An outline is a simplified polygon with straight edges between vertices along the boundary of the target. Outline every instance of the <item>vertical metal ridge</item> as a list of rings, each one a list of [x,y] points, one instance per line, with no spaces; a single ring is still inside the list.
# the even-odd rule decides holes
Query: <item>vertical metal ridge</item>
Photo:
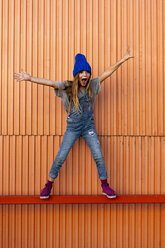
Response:
[[[56,4],[57,6],[56,1],[51,1],[50,6],[50,50],[49,48],[50,64],[49,73],[51,81],[52,80],[57,81],[56,74],[56,37],[57,39],[56,32]],[[50,101],[49,99],[50,107],[49,117],[50,119],[50,135],[52,135],[56,133],[55,121],[56,117],[55,110],[55,94],[54,89],[50,89]]]
[[[2,85],[2,103],[1,101],[2,107],[1,105],[2,111],[2,133],[7,134],[8,130],[8,125],[7,127],[8,121],[8,105],[7,107],[8,95],[7,91],[8,89],[7,83],[8,81],[8,59],[7,61],[8,55],[8,1],[4,1],[2,5],[2,45],[2,65],[3,67],[1,79]]]
[[[19,46],[20,52],[20,69],[21,69],[25,68],[26,64],[26,58],[27,60],[26,54],[27,56],[26,49],[27,30],[26,28],[27,26],[27,16],[26,1],[20,1],[20,33],[21,31],[20,40],[20,48]],[[26,133],[26,99],[27,101],[26,94],[26,88],[27,90],[26,84],[24,81],[23,83],[19,83],[20,87],[20,97],[19,95],[20,101],[19,110],[20,114],[19,118],[20,126],[20,134],[25,135]]]
[[[44,1],[43,6],[44,23],[43,28],[43,70],[43,77],[46,78],[50,78],[50,51],[49,53],[50,47],[50,1]],[[46,135],[46,134],[49,135],[50,131],[50,87],[44,86],[43,89],[43,134]]]
[[[2,26],[3,20],[3,16],[2,7],[3,1],[0,1],[0,78],[2,81],[2,28],[3,30]],[[2,134],[2,108],[1,106],[0,109],[0,134]],[[2,106],[2,84],[0,84],[0,105]]]
[[[152,42],[151,51],[152,57],[151,61],[152,65],[152,83],[151,87],[152,97],[151,104],[152,102],[151,108],[152,106],[152,135],[157,135],[157,96],[157,65],[157,29],[156,31],[157,19],[156,12],[157,6],[155,2],[153,0],[151,3],[151,21],[152,29],[151,36]]]
[[[63,30],[62,45],[63,43],[62,52],[62,65],[61,63],[62,69],[62,79],[64,80],[68,80],[68,67],[69,49],[69,14],[68,12],[69,8],[69,4],[68,0],[64,0],[66,1],[63,1],[63,10],[62,15],[63,19]],[[61,124],[62,128],[61,133],[64,134],[66,127],[66,115],[67,117],[65,110],[63,106],[62,107],[62,126]]]
[[[33,30],[33,14],[32,1],[28,1],[30,2],[26,3],[26,31],[27,35],[26,42],[26,71],[28,71],[31,75],[32,73],[32,62],[33,56],[32,58],[33,52],[32,47],[33,49],[33,42],[32,44],[33,38],[32,34]],[[31,83],[27,83],[26,86],[26,96],[25,115],[25,133],[31,135],[32,133],[32,93],[32,85]]]
[[[62,35],[62,31],[61,27],[63,27],[62,16],[63,6],[62,8],[62,3],[61,1],[57,1],[57,10],[56,8],[57,21],[56,25],[57,31],[56,50],[56,57],[57,55],[56,64],[56,79],[57,81],[61,81],[63,80],[62,75],[62,60],[63,56],[62,49],[62,40],[63,36]],[[58,98],[56,98],[56,106],[55,111],[56,119],[55,117],[56,134],[59,135],[61,134],[62,126],[62,104],[60,99]]]
[[[97,77],[100,74],[99,69],[99,59],[98,42],[98,8],[98,0],[93,0],[92,3],[92,8],[96,10],[92,13],[93,20],[92,18],[92,22],[92,56],[92,64],[93,78]],[[95,122],[96,130],[98,130],[98,103],[98,98],[97,96],[95,103],[94,114],[95,118]]]
[[[32,59],[31,74],[35,77],[39,77],[39,70],[38,66],[39,62],[39,48],[38,50],[39,43],[39,39],[38,35],[39,31],[39,5],[37,0],[33,1],[32,2],[32,20],[33,18],[32,27]],[[31,122],[32,120],[31,129],[31,134],[34,135],[38,134],[38,112],[37,114],[38,108],[38,88],[37,84],[32,84],[32,106],[32,110],[31,108],[32,113]]]
[[[38,74],[37,76],[42,78],[44,75],[43,66],[44,60],[43,62],[44,56],[43,50],[44,46],[44,20],[45,22],[44,15],[44,2],[42,1],[38,1],[38,40],[38,48],[37,46],[38,52]],[[42,135],[44,132],[44,122],[43,118],[44,104],[44,86],[42,85],[37,85],[38,95],[37,103],[38,107],[37,112],[38,125],[37,129],[38,131],[38,135]]]
[[[163,115],[164,117],[163,95],[163,77],[164,73],[163,66],[164,62],[163,49],[163,8],[162,1],[159,1],[157,4],[157,37],[158,41],[157,48],[158,53],[157,64],[157,73],[158,91],[158,107],[157,111],[158,127],[158,131],[157,135],[164,133],[163,130],[164,122]]]
[[[104,12],[105,14],[104,7],[104,1],[98,1],[98,14],[99,18],[98,27],[98,56],[99,64],[98,62],[99,70],[99,75],[103,73],[105,69],[103,68],[105,68],[104,49],[104,37],[105,27],[104,23],[105,23],[104,17],[105,18]],[[101,134],[105,133],[104,132],[104,118],[105,106],[104,101],[105,91],[104,82],[101,86],[101,92],[98,96],[98,132]]]
[[[14,87],[13,82],[14,84],[13,76],[14,70],[13,72],[14,66],[14,59],[13,61],[14,53],[14,3],[13,1],[9,1],[9,7],[8,11],[10,18],[9,17],[9,22],[8,41],[8,134],[13,134],[14,120],[14,109],[13,105],[14,97]]]
[[[142,135],[146,132],[145,125],[145,115],[146,111],[145,106],[145,93],[146,95],[145,88],[145,72],[146,74],[145,65],[145,38],[144,40],[145,34],[145,10],[144,12],[145,3],[141,2],[140,3],[139,9],[140,13],[140,30],[139,34],[140,38],[139,37],[140,43],[139,55],[141,59],[140,63],[141,65],[139,69],[139,75],[140,73],[139,81],[139,85],[140,103],[140,117],[139,124],[140,128],[139,130],[141,135]]]
[[[151,92],[151,56],[151,41],[152,43],[151,34],[151,18],[150,1],[147,1],[146,4],[146,134],[152,133],[151,128]]]

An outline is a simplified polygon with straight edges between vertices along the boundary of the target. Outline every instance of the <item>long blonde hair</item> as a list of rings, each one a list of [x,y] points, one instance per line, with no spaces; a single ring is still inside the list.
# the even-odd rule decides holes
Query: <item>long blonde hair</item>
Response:
[[[73,80],[74,81],[69,81],[73,83],[72,84],[70,87],[66,88],[66,91],[69,96],[69,103],[70,101],[69,112],[70,112],[71,105],[73,104],[77,112],[80,111],[79,101],[78,97],[79,85],[79,73],[77,73]],[[85,88],[86,88],[86,94],[88,93],[91,100],[92,100],[93,96],[93,93],[91,87],[91,82],[90,77],[88,81],[88,82]]]

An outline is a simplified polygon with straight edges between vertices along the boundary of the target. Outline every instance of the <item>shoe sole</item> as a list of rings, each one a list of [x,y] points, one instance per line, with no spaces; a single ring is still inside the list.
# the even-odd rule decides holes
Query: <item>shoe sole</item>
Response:
[[[40,196],[40,199],[47,199],[51,196]]]
[[[112,199],[116,198],[116,195],[110,196],[105,193],[102,193],[102,194],[107,196],[107,198]]]
[[[116,198],[116,195],[112,196],[107,195],[106,193],[102,193],[102,194],[108,196],[106,197],[112,199]],[[40,199],[47,199],[51,196],[40,196]]]

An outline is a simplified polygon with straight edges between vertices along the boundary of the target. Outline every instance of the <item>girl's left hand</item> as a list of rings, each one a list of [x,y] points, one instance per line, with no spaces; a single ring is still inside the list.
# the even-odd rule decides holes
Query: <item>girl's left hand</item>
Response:
[[[130,48],[127,44],[127,48],[126,53],[124,57],[124,60],[127,60],[134,57],[135,56],[130,55]]]

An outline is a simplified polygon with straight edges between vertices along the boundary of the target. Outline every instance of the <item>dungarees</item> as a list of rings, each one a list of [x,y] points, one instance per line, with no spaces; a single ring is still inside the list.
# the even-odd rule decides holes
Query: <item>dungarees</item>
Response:
[[[62,165],[65,161],[70,150],[75,142],[78,138],[80,136],[82,136],[85,140],[89,147],[92,153],[94,160],[96,163],[99,176],[100,179],[106,179],[107,177],[107,171],[106,171],[104,159],[102,154],[100,145],[96,131],[94,125],[94,121],[92,108],[90,103],[90,99],[88,93],[86,93],[88,94],[79,98],[80,110],[79,112],[72,110],[71,111],[67,118],[67,126],[60,149],[52,165],[49,175],[49,177],[53,178],[57,177],[59,172]]]

